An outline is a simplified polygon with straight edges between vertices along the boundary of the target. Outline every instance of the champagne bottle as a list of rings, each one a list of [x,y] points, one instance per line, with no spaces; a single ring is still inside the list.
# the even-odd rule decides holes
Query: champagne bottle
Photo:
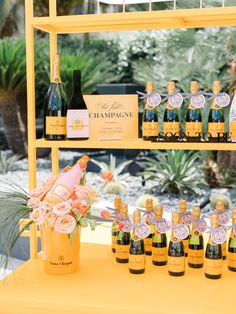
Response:
[[[228,269],[231,271],[236,272],[236,236],[234,232],[233,228],[232,228],[228,244]],[[232,224],[235,225],[236,225],[236,209],[232,209]]]
[[[187,204],[186,200],[182,199],[179,202],[180,213],[183,215],[186,213],[187,208]],[[187,258],[188,254],[188,249],[189,235],[183,240],[184,248],[185,255]],[[181,218],[180,220],[181,224],[183,222]]]
[[[154,226],[149,224],[147,220],[147,218],[145,222],[149,225],[151,230],[150,235],[146,238],[144,238],[145,250],[145,254],[148,255],[152,255],[152,238],[154,230]],[[152,200],[151,198],[146,200],[146,214],[150,211],[154,210],[153,209],[153,198]]]
[[[134,228],[130,243],[129,262],[129,269],[130,273],[137,274],[139,274],[144,273],[145,269],[145,262],[146,256],[145,258],[144,240],[137,235]],[[135,210],[133,213],[133,217],[134,225],[136,226],[140,224],[141,222],[141,215],[139,210]]]
[[[60,175],[55,182],[50,190],[43,199],[51,203],[60,203],[69,199],[74,190],[75,185],[79,185],[81,179],[83,175],[83,171],[86,169],[88,161],[89,161],[89,157],[85,155],[80,159],[77,162],[70,170]]]
[[[157,266],[162,266],[167,264],[167,238],[165,233],[159,233],[155,228],[155,232],[153,233],[152,242],[152,263]],[[155,209],[155,214],[157,219],[162,219],[163,211],[163,209],[161,205],[157,205]]]
[[[229,120],[229,129],[231,140],[232,142],[236,142],[236,91],[235,89],[233,99],[230,107]]]
[[[205,277],[211,279],[217,279],[221,278],[222,270],[222,266],[223,262],[222,257],[222,246],[213,242],[210,234],[209,238],[205,253],[205,257],[204,266]],[[218,227],[218,214],[212,214],[211,217],[211,228],[213,229]]]
[[[223,135],[224,131],[224,114],[223,109],[216,104],[216,97],[215,97],[212,102],[212,103],[208,118],[208,140],[211,142],[218,142],[220,137]],[[213,84],[212,89],[214,94],[219,94],[221,90],[221,86],[219,81],[214,81]]]
[[[194,142],[198,142],[201,137],[202,129],[202,118],[201,109],[193,107],[191,100],[187,110],[186,119],[186,127],[185,132],[188,138],[188,141]],[[192,81],[190,85],[190,88],[191,94],[197,94],[199,91],[199,85],[197,81]]]
[[[183,241],[176,238],[174,235],[173,230],[172,233],[171,238],[170,240],[168,250],[168,271],[170,275],[175,276],[180,276],[184,275],[185,271],[185,258]],[[178,212],[172,212],[172,225],[175,226],[179,224],[180,216]]]
[[[226,210],[225,209],[224,202],[222,201],[217,201],[216,206],[216,210],[218,214],[222,211]],[[226,241],[221,245],[222,247],[222,257],[224,261],[226,258],[227,247],[227,243]]]
[[[44,111],[44,138],[48,140],[62,140],[66,139],[66,120],[67,108],[68,104],[66,95],[63,88],[60,76],[60,56],[56,55],[53,60],[53,73],[51,82],[45,98]]]
[[[117,217],[119,216],[121,207],[122,205],[122,201],[120,197],[116,197],[114,201],[115,215],[115,217],[112,224],[112,252],[115,253],[116,251],[116,244],[117,228]]]
[[[73,75],[74,84],[73,93],[71,99],[69,103],[67,114],[67,139],[72,140],[87,140],[89,137],[89,116],[86,104],[83,97],[81,90],[81,74],[79,70],[74,70]]]
[[[129,255],[130,237],[130,232],[125,232],[120,229],[118,229],[116,239],[116,261],[119,263],[128,263],[129,259]],[[123,204],[121,208],[121,212],[120,217],[124,219],[126,219],[128,216],[128,206],[125,204]]]
[[[194,220],[193,223],[192,228],[189,239],[188,252],[188,263],[189,267],[194,268],[201,268],[203,267],[204,257],[204,242],[202,234],[196,229],[196,224],[199,219],[200,219],[200,215],[201,211],[200,212],[200,207],[194,207],[192,212]]]
[[[148,102],[148,98],[147,97],[146,101],[143,114],[142,127],[142,132],[143,140],[153,140],[157,138],[158,134],[158,118],[156,108],[151,107]],[[154,92],[154,83],[152,82],[147,82],[146,85],[146,90],[148,96]]]
[[[163,130],[165,138],[173,138],[177,136],[179,136],[179,118],[178,109],[170,106],[169,99],[166,104],[166,107],[164,113],[163,126],[164,124]],[[168,94],[171,95],[175,93],[176,89],[175,83],[173,81],[169,81],[171,82],[168,82],[167,87]]]

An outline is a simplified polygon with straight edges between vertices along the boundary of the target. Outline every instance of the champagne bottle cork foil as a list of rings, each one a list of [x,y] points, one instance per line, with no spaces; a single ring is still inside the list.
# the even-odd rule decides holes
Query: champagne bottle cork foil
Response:
[[[213,228],[217,228],[218,226],[219,221],[219,217],[218,214],[211,214],[210,218],[211,224],[211,225]]]
[[[232,224],[236,224],[236,208],[233,208],[232,211]]]
[[[190,90],[192,94],[197,94],[199,91],[199,83],[196,81],[191,81],[190,86]]]
[[[193,217],[196,218],[200,218],[201,211],[200,207],[194,207],[192,211]]]
[[[122,218],[124,218],[128,217],[128,205],[127,204],[123,204],[121,207],[120,214]]]
[[[157,205],[155,208],[155,215],[157,219],[161,219],[163,214],[163,207],[160,203],[160,205]]]
[[[167,88],[168,94],[173,94],[175,92],[176,88],[175,82],[171,81],[170,80],[167,84]]]
[[[153,200],[154,199],[150,198],[146,200],[146,210],[149,211],[153,209]]]
[[[179,207],[181,212],[186,212],[187,204],[186,200],[182,199],[179,201]]]
[[[175,212],[177,211],[173,212],[172,213],[172,225],[178,225],[179,223],[180,217],[179,212]]]
[[[146,84],[146,91],[149,95],[150,94],[154,92],[154,82],[152,81],[148,81]]]
[[[212,88],[213,93],[216,94],[220,93],[221,89],[221,85],[220,81],[213,81]]]
[[[133,213],[133,221],[135,225],[136,225],[140,224],[141,220],[141,214],[140,210],[135,210]]]
[[[122,201],[120,197],[116,197],[114,200],[114,205],[115,209],[120,210],[122,205]]]

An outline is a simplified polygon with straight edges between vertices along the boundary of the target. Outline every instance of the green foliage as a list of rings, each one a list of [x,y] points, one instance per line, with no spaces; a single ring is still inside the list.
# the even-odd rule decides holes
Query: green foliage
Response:
[[[146,170],[139,175],[144,176],[146,180],[151,180],[157,183],[151,188],[154,190],[158,189],[161,193],[166,192],[170,193],[183,195],[184,193],[193,194],[197,194],[201,192],[201,188],[206,188],[206,184],[204,180],[204,175],[200,167],[199,160],[199,154],[196,152],[174,151],[169,151],[165,152],[155,151],[155,158],[145,158],[144,162]]]
[[[15,162],[19,160],[20,156],[16,155],[9,156],[9,154],[5,151],[0,151],[0,172],[1,174],[5,174],[9,171],[13,169],[12,168],[15,163]]]

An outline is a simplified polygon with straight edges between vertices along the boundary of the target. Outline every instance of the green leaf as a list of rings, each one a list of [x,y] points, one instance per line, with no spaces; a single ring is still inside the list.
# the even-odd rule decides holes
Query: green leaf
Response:
[[[85,217],[81,217],[79,221],[79,225],[80,223],[81,227],[85,227],[84,228],[88,226],[88,222],[86,218]]]
[[[80,221],[81,215],[78,209],[74,208],[73,207],[72,211],[76,216],[76,218],[77,222],[79,219]]]

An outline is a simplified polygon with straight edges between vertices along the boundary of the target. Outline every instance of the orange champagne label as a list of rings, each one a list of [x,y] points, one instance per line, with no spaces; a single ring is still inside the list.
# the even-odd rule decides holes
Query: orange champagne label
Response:
[[[142,127],[142,132],[143,136],[148,136],[146,137],[153,136],[157,136],[158,134],[158,122],[143,122]]]
[[[167,247],[158,248],[156,247],[152,247],[152,260],[155,262],[163,262],[167,261]]]
[[[218,137],[218,133],[224,133],[224,122],[211,122],[209,123],[208,124],[208,131],[211,135],[213,137]]]
[[[128,259],[129,257],[129,245],[122,245],[116,244],[116,257],[120,259]]]
[[[188,263],[193,264],[203,264],[204,260],[204,252],[203,248],[202,250],[197,250],[189,249],[188,247]]]
[[[114,235],[112,235],[112,249],[116,249],[116,236]]]
[[[145,251],[150,251],[148,252],[152,251],[152,238],[144,238],[144,241]]]
[[[129,269],[136,270],[141,270],[145,268],[145,254],[138,255],[132,254],[130,254],[129,257]]]
[[[67,186],[61,184],[57,184],[54,188],[53,190],[49,191],[49,193],[45,196],[44,200],[50,202],[55,203],[62,202],[69,198],[72,192]]]
[[[179,133],[179,122],[164,122],[164,131],[163,129],[165,136],[166,134],[167,133],[173,133],[171,134]]]
[[[230,122],[230,128],[231,138],[236,138],[236,122]]]
[[[222,247],[222,256],[226,256],[227,248],[226,242],[225,242],[221,245]]]
[[[187,136],[193,137],[197,137],[202,131],[202,122],[194,121],[196,122],[186,122],[186,128],[185,132]]]
[[[66,117],[51,117],[47,116],[46,119],[46,134],[51,135],[66,135]]]
[[[234,268],[236,268],[236,253],[228,252],[227,258],[228,260],[228,266]]]
[[[178,257],[174,257],[168,256],[168,271],[173,272],[183,272],[185,269],[185,258],[184,256]]]
[[[187,254],[188,252],[188,246],[189,240],[187,239],[185,240],[183,240],[184,249],[184,253]]]
[[[204,268],[204,272],[207,274],[212,275],[220,275],[222,272],[222,259],[211,259],[205,258]]]

